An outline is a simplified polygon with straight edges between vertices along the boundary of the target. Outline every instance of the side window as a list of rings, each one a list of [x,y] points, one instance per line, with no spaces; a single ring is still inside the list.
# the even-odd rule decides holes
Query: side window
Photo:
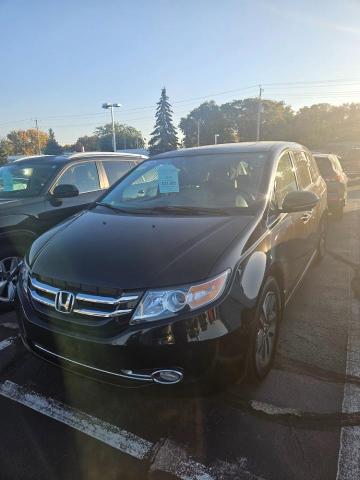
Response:
[[[306,189],[310,185],[312,181],[308,165],[308,161],[305,152],[297,151],[293,152],[294,160],[295,167],[300,189]]]
[[[278,207],[281,208],[284,199],[287,193],[298,190],[297,185],[292,163],[288,152],[281,156],[278,165],[275,180],[275,200]]]
[[[309,154],[307,154],[308,164],[311,175],[312,180],[314,183],[318,180],[320,173],[319,175],[319,171],[317,165],[313,156]]]
[[[110,186],[112,185],[123,176],[132,168],[135,166],[135,163],[128,161],[103,161],[103,165],[109,182]]]
[[[61,185],[66,184],[75,185],[78,189],[80,194],[95,191],[100,190],[100,184],[98,172],[95,162],[91,162],[87,163],[80,163],[72,166],[65,171],[58,181],[56,185]]]

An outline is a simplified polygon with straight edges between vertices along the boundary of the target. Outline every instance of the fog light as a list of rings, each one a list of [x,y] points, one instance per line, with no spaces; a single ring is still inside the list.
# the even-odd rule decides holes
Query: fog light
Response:
[[[183,378],[183,374],[181,371],[175,370],[158,370],[152,373],[152,375],[153,381],[160,384],[175,384],[180,382]]]

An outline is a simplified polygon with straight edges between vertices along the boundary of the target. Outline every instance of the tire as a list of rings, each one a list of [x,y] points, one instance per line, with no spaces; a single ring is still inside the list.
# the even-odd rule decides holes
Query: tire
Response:
[[[0,313],[2,313],[11,310],[13,307],[15,296],[16,288],[16,273],[19,265],[22,260],[14,250],[10,247],[6,247],[0,250]]]
[[[264,379],[269,372],[272,366],[278,340],[279,326],[281,321],[283,310],[283,305],[279,285],[274,277],[269,276],[262,287],[254,313],[253,318],[247,362],[247,380],[252,383],[257,383]]]
[[[325,255],[326,251],[326,243],[327,239],[328,223],[327,216],[324,216],[324,217],[321,221],[319,229],[320,229],[320,237],[318,243],[317,250],[315,258],[314,263],[319,264],[323,259]]]
[[[344,205],[342,204],[340,204],[332,210],[332,212],[334,219],[339,220],[341,220],[343,217],[344,209]]]

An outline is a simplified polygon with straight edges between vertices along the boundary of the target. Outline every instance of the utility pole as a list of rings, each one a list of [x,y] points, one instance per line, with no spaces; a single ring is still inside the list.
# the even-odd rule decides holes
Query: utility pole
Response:
[[[257,122],[257,128],[256,141],[259,141],[260,139],[260,132],[261,122],[262,104],[262,97],[263,89],[260,84],[259,87],[259,94],[258,103]]]
[[[38,121],[39,120],[35,119],[35,126],[37,133],[37,138],[38,150],[38,154],[41,155],[40,139],[39,132]]]

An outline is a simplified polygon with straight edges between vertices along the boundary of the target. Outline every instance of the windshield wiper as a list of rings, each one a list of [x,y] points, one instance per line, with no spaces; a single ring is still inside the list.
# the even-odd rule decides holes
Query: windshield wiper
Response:
[[[145,209],[131,208],[125,209],[127,208],[121,208],[114,206],[114,205],[103,202],[96,202],[94,203],[98,206],[102,206],[110,209],[116,212],[120,213],[131,214],[151,214],[151,209]]]
[[[99,206],[105,207],[111,209],[111,210],[119,212],[123,211],[125,210],[122,210],[110,204],[101,202],[95,202],[96,205]]]

